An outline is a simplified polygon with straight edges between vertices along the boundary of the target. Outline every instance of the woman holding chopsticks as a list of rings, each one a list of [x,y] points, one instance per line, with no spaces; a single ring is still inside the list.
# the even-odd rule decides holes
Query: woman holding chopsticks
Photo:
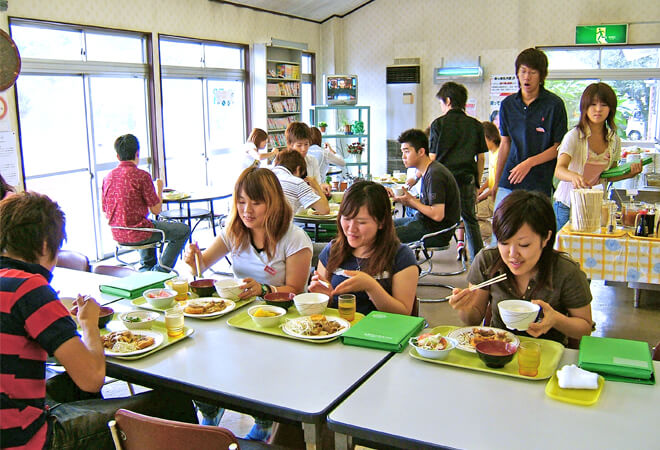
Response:
[[[465,289],[454,289],[448,303],[458,312],[462,321],[469,325],[479,325],[484,318],[489,302],[492,308],[492,327],[507,328],[499,315],[498,304],[501,300],[518,299],[530,301],[541,306],[540,320],[529,325],[528,331],[515,333],[552,340],[566,344],[567,337],[576,338],[591,334],[592,322],[590,303],[592,299],[586,276],[577,263],[564,254],[553,250],[556,232],[555,218],[550,200],[543,194],[536,192],[517,190],[504,199],[493,213],[493,231],[498,241],[497,248],[483,249],[475,258],[467,277],[471,287]],[[500,281],[477,289],[470,288],[498,276]]]

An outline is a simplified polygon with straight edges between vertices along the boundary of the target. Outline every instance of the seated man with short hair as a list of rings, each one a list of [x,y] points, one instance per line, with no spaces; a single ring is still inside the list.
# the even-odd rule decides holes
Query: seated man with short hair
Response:
[[[330,214],[329,205],[327,200],[323,194],[314,188],[319,189],[317,184],[312,184],[311,186],[307,183],[306,162],[301,153],[293,150],[286,150],[279,153],[276,157],[274,164],[273,172],[279,180],[286,198],[292,208],[294,214],[311,207],[317,214]]]
[[[66,236],[64,214],[57,204],[44,195],[24,192],[3,200],[0,205],[0,371],[2,378],[0,385],[0,443],[3,448],[48,449],[77,448],[114,449],[107,424],[119,407],[150,415],[196,423],[191,400],[181,395],[163,391],[153,391],[130,397],[104,400],[99,393],[106,374],[104,351],[98,324],[100,306],[93,298],[79,296],[75,301],[81,337],[69,312],[49,284],[61,245]],[[53,354],[67,371],[46,381],[46,358]]]
[[[407,168],[413,167],[422,174],[419,200],[406,191],[400,196],[394,196],[393,200],[416,210],[415,216],[394,219],[397,234],[400,240],[405,243],[417,241],[424,235],[447,228],[457,223],[460,219],[460,201],[458,185],[450,171],[442,164],[429,158],[428,151],[428,138],[422,130],[412,129],[403,132],[397,140],[401,144],[402,160]],[[433,237],[427,244],[436,247],[441,247],[447,245],[454,232]]]
[[[190,234],[190,229],[185,223],[150,220],[146,217],[150,211],[154,215],[161,213],[163,183],[161,179],[156,180],[157,192],[151,180],[151,174],[138,168],[139,158],[139,142],[135,136],[129,134],[118,137],[114,144],[120,164],[108,174],[103,181],[102,194],[102,208],[111,227],[156,228],[164,231],[167,244],[158,264],[154,247],[140,250],[141,270],[153,270],[168,272],[172,270]],[[113,237],[117,242],[135,245],[152,243],[160,240],[160,233],[116,229],[112,229]]]

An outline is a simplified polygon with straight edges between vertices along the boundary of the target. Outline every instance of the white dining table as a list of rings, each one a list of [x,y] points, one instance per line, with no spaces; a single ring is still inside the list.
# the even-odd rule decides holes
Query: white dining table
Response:
[[[657,431],[660,417],[660,386],[606,381],[597,403],[589,407],[557,401],[545,395],[546,380],[532,381],[435,364],[413,359],[406,350],[392,358],[361,386],[328,415],[328,426],[335,434],[336,448],[343,449],[352,445],[352,438],[358,438],[369,442],[403,448],[518,449],[605,449],[660,448]],[[558,367],[577,362],[578,351],[566,349]],[[656,374],[660,368],[660,363],[654,362]]]
[[[377,350],[343,345],[338,340],[320,345],[233,328],[226,323],[228,318],[245,311],[245,307],[215,320],[185,318],[185,325],[194,329],[192,336],[139,360],[107,359],[107,371],[109,376],[150,387],[168,387],[234,410],[277,420],[302,422],[307,447],[321,447],[320,428],[325,422],[327,413],[388,359],[392,353]],[[111,304],[117,313],[135,309],[128,299]]]
[[[99,304],[104,305],[114,302],[122,298],[121,297],[103,293],[99,289],[99,285],[110,283],[117,279],[113,276],[98,274],[59,267],[55,267],[53,271],[53,277],[50,284],[58,293],[58,298],[76,298],[78,294],[85,295],[89,295],[95,298]]]

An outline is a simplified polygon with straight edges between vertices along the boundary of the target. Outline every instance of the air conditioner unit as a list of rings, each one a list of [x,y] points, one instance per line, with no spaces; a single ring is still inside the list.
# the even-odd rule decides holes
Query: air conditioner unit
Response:
[[[452,81],[450,80],[465,82],[483,82],[483,68],[480,66],[475,66],[473,67],[438,67],[434,69],[434,84],[441,84],[446,81]]]

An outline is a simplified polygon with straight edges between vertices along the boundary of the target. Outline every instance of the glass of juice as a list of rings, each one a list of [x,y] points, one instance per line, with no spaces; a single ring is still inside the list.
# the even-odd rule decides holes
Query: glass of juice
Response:
[[[536,377],[538,373],[538,368],[540,364],[540,353],[541,347],[537,342],[529,341],[524,341],[520,343],[517,353],[519,369],[519,374],[531,377]]]
[[[356,299],[355,295],[351,294],[342,294],[338,296],[338,306],[339,316],[344,319],[349,321],[353,321],[355,317],[356,307]]]
[[[169,309],[165,311],[165,323],[167,331],[168,336],[173,337],[177,337],[183,334],[184,328],[184,320],[183,309],[179,307],[175,307]]]
[[[175,278],[165,282],[178,294],[175,296],[175,300],[180,301],[184,301],[188,299],[188,292],[189,288],[188,284],[188,280],[183,278]]]

